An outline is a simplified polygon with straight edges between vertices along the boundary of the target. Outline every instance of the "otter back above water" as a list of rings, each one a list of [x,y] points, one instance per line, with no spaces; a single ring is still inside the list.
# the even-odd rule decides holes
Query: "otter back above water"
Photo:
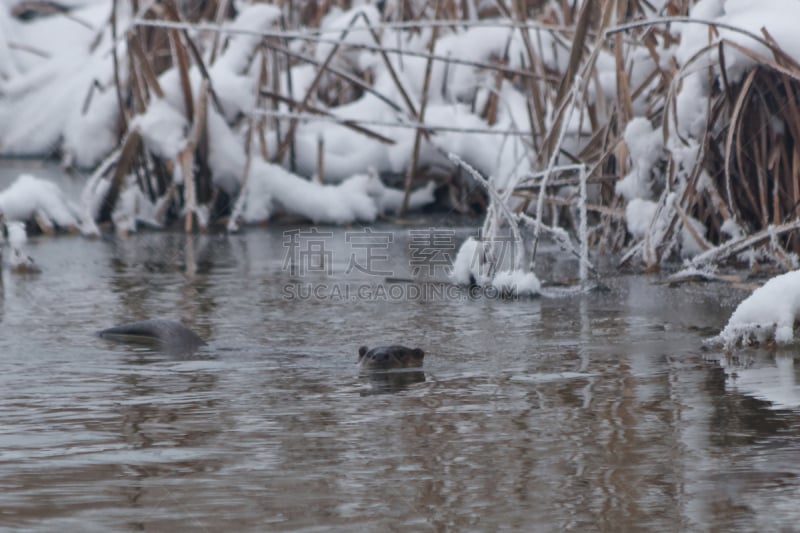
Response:
[[[116,342],[140,344],[151,346],[172,355],[190,355],[206,344],[196,333],[178,322],[167,320],[153,319],[124,324],[102,330],[96,333],[99,337]]]

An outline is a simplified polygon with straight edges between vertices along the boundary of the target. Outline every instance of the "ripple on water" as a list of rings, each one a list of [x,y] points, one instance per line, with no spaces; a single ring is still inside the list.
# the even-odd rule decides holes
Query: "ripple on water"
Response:
[[[279,227],[220,237],[150,234],[126,240],[41,239],[30,243],[44,274],[23,279],[3,272],[0,309],[0,524],[10,528],[45,531],[226,529],[240,531],[470,530],[591,529],[771,530],[794,526],[793,496],[799,488],[797,409],[778,409],[757,392],[766,375],[793,381],[795,375],[774,365],[734,387],[727,373],[700,353],[701,331],[719,330],[740,296],[705,286],[671,289],[641,277],[609,278],[610,291],[512,302],[483,299],[435,299],[428,301],[320,301],[284,298],[283,236]],[[107,343],[91,333],[115,323],[156,316],[181,320],[210,341],[196,357],[179,360],[158,353]],[[358,346],[394,343],[423,347],[427,355],[422,372],[379,377],[360,374],[355,363]],[[362,283],[344,275],[347,262],[337,258],[330,282]],[[408,263],[407,249],[391,249],[393,262]],[[344,239],[344,230],[333,229],[334,237]]]

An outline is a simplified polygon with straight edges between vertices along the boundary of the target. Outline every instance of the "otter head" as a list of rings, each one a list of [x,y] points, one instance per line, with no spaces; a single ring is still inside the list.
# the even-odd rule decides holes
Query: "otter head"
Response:
[[[370,350],[367,346],[361,346],[358,351],[359,355],[357,363],[363,368],[385,370],[399,368],[409,368],[422,366],[424,356],[424,352],[418,348],[409,348],[397,345],[376,347]]]
[[[364,345],[358,348],[358,357],[357,364],[361,365],[365,362],[364,361],[369,349],[366,345]]]

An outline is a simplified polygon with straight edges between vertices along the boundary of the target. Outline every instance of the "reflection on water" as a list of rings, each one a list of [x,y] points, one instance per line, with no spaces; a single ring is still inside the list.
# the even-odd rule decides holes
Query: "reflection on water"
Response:
[[[789,409],[800,408],[800,383],[798,383],[798,371],[795,367],[794,350],[790,348],[783,348],[778,350],[740,350],[738,353],[719,358],[719,363],[725,370],[726,388],[733,392],[737,392],[763,400],[776,409]]]
[[[395,393],[406,390],[413,385],[426,382],[425,372],[417,370],[403,370],[401,371],[362,371],[361,375],[361,379],[369,383],[372,388],[368,391],[361,392],[362,396],[373,394]]]
[[[179,530],[285,531],[697,530],[775,530],[796,528],[800,483],[798,394],[792,356],[754,353],[750,364],[712,361],[721,355],[701,352],[704,334],[718,331],[742,296],[715,285],[669,288],[642,277],[608,278],[609,292],[559,293],[538,300],[504,301],[484,297],[347,299],[286,298],[286,287],[299,282],[351,286],[378,286],[383,281],[357,271],[347,273],[348,257],[333,253],[330,273],[286,270],[283,233],[274,227],[231,236],[136,235],[127,240],[35,239],[29,249],[45,272],[33,278],[3,272],[0,299],[0,526],[38,531]],[[91,334],[110,325],[153,317],[180,320],[210,342],[193,359],[180,360],[141,348],[106,343]],[[422,370],[364,375],[355,364],[358,346],[396,343],[422,347],[427,352]],[[402,227],[388,252],[398,278],[410,278],[407,229]],[[569,278],[575,271],[571,260],[552,255],[543,279]],[[346,251],[345,230],[333,229],[332,250]]]

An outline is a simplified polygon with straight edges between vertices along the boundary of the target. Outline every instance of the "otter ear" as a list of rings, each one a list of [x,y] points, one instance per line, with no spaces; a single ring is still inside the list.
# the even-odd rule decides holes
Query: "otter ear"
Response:
[[[412,350],[412,352],[416,358],[417,357],[421,359],[424,357],[424,351],[418,348],[416,348]]]

